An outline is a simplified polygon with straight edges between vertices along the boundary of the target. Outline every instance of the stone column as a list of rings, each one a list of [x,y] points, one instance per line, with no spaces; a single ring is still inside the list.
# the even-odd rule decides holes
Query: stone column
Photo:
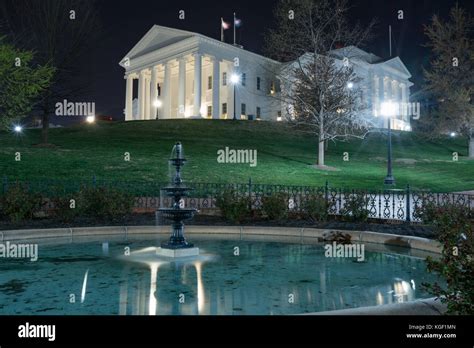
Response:
[[[151,103],[150,92],[150,80],[148,76],[147,75],[145,82],[145,119],[148,120],[150,119],[150,107]]]
[[[234,67],[233,68],[233,63],[229,62],[227,62],[227,70],[226,68],[227,74],[227,119],[233,119],[234,114],[233,113],[233,105],[234,101],[233,92],[233,84],[231,81],[232,76]]]
[[[379,78],[377,75],[373,75],[372,80],[372,105],[373,115],[376,116],[380,116],[380,109],[379,104],[380,106],[379,97]]]
[[[390,79],[389,82],[390,94],[390,98],[394,103],[398,103],[398,99],[396,85],[397,87],[396,80],[394,80]]]
[[[387,127],[388,125],[387,118],[383,115],[382,114],[382,103],[388,101],[388,97],[386,100],[386,94],[385,85],[386,85],[385,81],[385,77],[382,75],[380,75],[379,78],[379,112],[382,117],[383,121],[383,127]]]
[[[182,57],[179,60],[179,75],[178,80],[179,78],[178,97],[178,118],[184,118],[185,116],[186,98],[186,58]]]
[[[201,68],[202,62],[202,57],[200,53],[195,53],[194,56],[194,101],[193,116],[199,116],[201,115],[200,111],[201,107],[201,99],[202,77],[202,72]]]
[[[165,61],[164,66],[164,76],[163,97],[163,118],[171,118],[170,111],[171,113],[171,70],[170,63]]]
[[[157,69],[154,65],[152,68],[151,66],[151,95],[150,100],[151,98],[150,107],[150,119],[156,119],[157,112],[157,108],[154,103],[158,100],[158,95],[157,82],[158,84],[157,77]]]
[[[145,76],[144,71],[140,71],[139,76],[139,80],[138,101],[138,115],[137,119],[139,120],[143,120],[145,112],[144,113],[145,101]]]
[[[401,85],[400,83],[401,93],[401,100],[403,104],[404,116],[405,121],[410,122],[410,116],[408,111],[409,109],[408,103],[409,103],[408,97],[408,93],[407,84],[403,83]]]
[[[126,86],[125,115],[125,119],[126,121],[133,120],[133,78],[131,74],[129,74],[126,78]]]
[[[215,119],[219,119],[220,117],[220,60],[214,56],[213,60],[213,64],[212,87],[212,118]]]

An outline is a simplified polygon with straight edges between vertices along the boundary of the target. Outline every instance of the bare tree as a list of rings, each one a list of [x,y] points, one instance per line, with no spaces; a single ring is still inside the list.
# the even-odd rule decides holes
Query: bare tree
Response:
[[[375,21],[364,27],[357,24],[351,25],[346,18],[349,8],[346,0],[281,0],[275,12],[277,27],[269,30],[266,39],[266,53],[273,58],[287,64],[277,74],[281,84],[280,92],[276,94],[287,107],[287,119],[298,128],[310,132],[318,138],[318,166],[324,167],[325,143],[350,137],[364,137],[369,120],[364,113],[366,108],[361,99],[361,92],[357,85],[357,80],[351,61],[357,54],[356,48],[364,44],[370,37]],[[336,49],[343,47],[344,59],[334,54]]]
[[[99,30],[98,15],[94,0],[3,0],[0,9],[3,20],[3,29],[16,46],[35,51],[34,60],[41,65],[51,64],[55,69],[50,86],[45,90],[37,107],[42,114],[42,144],[48,144],[49,123],[50,117],[54,112],[55,103],[64,99],[77,97],[87,89],[88,84],[86,79],[82,73],[80,61],[89,53]]]
[[[473,35],[474,21],[472,16],[457,5],[450,10],[449,20],[444,21],[437,15],[433,15],[430,25],[425,26],[425,33],[429,40],[427,46],[432,49],[432,58],[430,62],[430,68],[424,72],[428,89],[437,99],[438,103],[436,124],[435,131],[457,130],[468,138],[469,146],[469,157],[474,159],[474,106],[473,102],[474,92],[474,40]]]

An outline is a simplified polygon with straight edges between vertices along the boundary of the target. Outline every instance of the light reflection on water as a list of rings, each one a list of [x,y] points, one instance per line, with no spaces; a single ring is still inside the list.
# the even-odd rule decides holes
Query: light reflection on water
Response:
[[[40,247],[40,256],[38,262],[29,262],[18,260],[3,260],[0,264],[0,314],[63,314],[182,315],[232,314],[236,315],[255,314],[292,314],[403,302],[429,296],[417,284],[434,280],[433,276],[426,272],[424,260],[399,254],[366,251],[366,262],[360,263],[350,259],[325,257],[322,245],[309,245],[261,242],[202,240],[199,245],[204,256],[185,261],[173,262],[161,259],[147,259],[143,262],[132,262],[118,259],[127,245],[132,250],[154,250],[149,246],[156,242],[140,241],[110,242],[105,253],[102,242]],[[70,303],[69,294],[80,295],[81,301]],[[233,252],[235,245],[240,247],[240,256],[235,256]],[[290,294],[294,296],[294,302],[289,301]]]

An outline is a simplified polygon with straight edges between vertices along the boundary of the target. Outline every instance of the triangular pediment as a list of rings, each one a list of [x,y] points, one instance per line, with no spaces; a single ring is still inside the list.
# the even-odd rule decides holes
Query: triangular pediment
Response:
[[[394,57],[379,64],[382,64],[396,70],[405,75],[409,78],[411,77],[411,74],[399,57]]]
[[[143,37],[127,54],[124,58],[127,57],[130,59],[136,58],[143,55],[173,44],[182,41],[196,35],[193,33],[181,30],[175,29],[154,25]]]

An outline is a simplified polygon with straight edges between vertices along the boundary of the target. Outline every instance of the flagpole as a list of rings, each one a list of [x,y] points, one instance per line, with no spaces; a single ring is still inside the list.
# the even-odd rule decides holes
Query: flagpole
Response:
[[[221,19],[221,42],[224,42],[224,22],[222,16]]]
[[[235,46],[236,42],[236,16],[235,12],[233,13],[234,17],[233,30],[234,28],[233,35],[233,42]]]
[[[392,34],[391,25],[389,25],[389,53],[391,59],[392,56]]]

